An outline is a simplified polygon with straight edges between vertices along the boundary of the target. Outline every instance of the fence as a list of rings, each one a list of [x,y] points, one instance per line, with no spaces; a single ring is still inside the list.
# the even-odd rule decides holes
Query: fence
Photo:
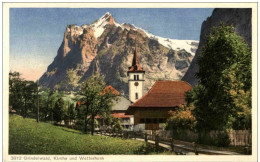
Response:
[[[136,138],[142,139],[146,142],[148,142],[148,140],[154,141],[156,148],[160,148],[160,144],[164,144],[169,145],[171,149],[169,150],[179,153],[184,154],[188,152],[194,152],[196,156],[200,153],[207,154],[213,154],[226,155],[225,152],[218,151],[214,150],[206,149],[205,150],[205,146],[200,145],[195,142],[196,141],[190,142],[179,140],[174,139],[173,132],[174,131],[166,131],[162,130],[158,131],[146,131],[142,132],[126,131],[120,131],[120,132],[109,130],[105,130],[103,131],[98,131],[97,133],[114,137],[120,137],[130,139],[138,139]],[[232,140],[236,142],[236,144],[240,144],[250,143],[249,136],[250,136],[250,132],[244,131],[230,131],[229,133],[230,137],[232,134]],[[251,154],[251,149],[252,148],[247,145],[247,147],[245,147],[244,154]],[[212,131],[214,132],[210,132],[210,136],[212,136],[212,138],[216,137],[217,131]],[[198,136],[196,133],[192,134],[191,131],[187,134],[193,138]]]
[[[231,130],[233,131],[229,131],[228,133],[231,143],[230,145],[237,146],[245,146],[250,145],[251,147],[252,143],[252,132],[247,130]]]
[[[157,130],[156,133],[162,138],[171,138],[173,137],[174,139],[186,141],[191,142],[198,141],[199,135],[197,132],[195,132],[188,130],[177,130],[179,131],[173,130]],[[247,130],[231,130],[227,132],[226,132],[230,140],[230,145],[233,146],[251,146],[252,144],[252,135],[251,131]],[[202,138],[209,141],[215,141],[219,138],[219,134],[224,132],[218,131],[212,131],[210,132],[205,134],[201,133]],[[148,130],[143,131],[149,134],[153,134],[155,133],[149,130]]]
[[[161,137],[157,134],[151,133],[153,134],[149,134],[145,132],[124,131],[119,131],[121,132],[109,130],[102,130],[104,131],[102,131],[100,130],[95,132],[102,135],[105,135],[115,137],[120,137],[128,139],[138,139],[136,138],[143,139],[147,144],[148,140],[154,141],[154,146],[155,144],[156,149],[159,149],[160,146],[161,148],[160,144],[165,144],[169,145],[171,149],[170,150],[175,152],[184,154],[184,152],[193,152],[197,155],[198,155],[197,146],[195,142],[191,143],[187,142],[174,140],[173,138],[163,138]],[[183,148],[179,146],[178,144],[184,144],[187,146]]]

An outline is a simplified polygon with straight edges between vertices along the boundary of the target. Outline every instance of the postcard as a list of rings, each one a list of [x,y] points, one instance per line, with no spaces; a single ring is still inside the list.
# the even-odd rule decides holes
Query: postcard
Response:
[[[3,5],[3,161],[10,161],[257,161],[257,3],[112,3],[5,3]]]

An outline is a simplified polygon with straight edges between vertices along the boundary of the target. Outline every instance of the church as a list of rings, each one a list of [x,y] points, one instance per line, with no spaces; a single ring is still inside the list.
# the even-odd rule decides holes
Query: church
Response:
[[[192,89],[191,85],[186,82],[182,81],[170,81],[164,80],[156,81],[150,90],[144,95],[143,89],[145,80],[145,71],[141,66],[138,59],[137,53],[137,49],[135,47],[134,56],[132,61],[132,65],[129,69],[127,73],[128,77],[129,89],[129,99],[132,103],[126,111],[125,115],[134,115],[134,131],[151,130],[155,130],[162,129],[162,125],[165,124],[168,117],[168,112],[171,110],[175,110],[181,105],[186,104],[185,97],[186,92]]]

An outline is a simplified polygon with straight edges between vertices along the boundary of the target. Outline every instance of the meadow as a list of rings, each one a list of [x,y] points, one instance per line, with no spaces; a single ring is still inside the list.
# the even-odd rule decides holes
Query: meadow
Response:
[[[35,119],[25,118],[14,114],[9,116],[9,154],[37,154],[54,155],[52,154],[61,155],[72,155],[95,154],[121,154],[125,155],[138,154],[175,154],[160,148],[159,152],[155,150],[154,146],[148,145],[144,142],[128,139],[110,137],[95,135],[85,134],[79,131],[59,126],[55,126],[49,123],[45,123],[43,122],[37,123]]]

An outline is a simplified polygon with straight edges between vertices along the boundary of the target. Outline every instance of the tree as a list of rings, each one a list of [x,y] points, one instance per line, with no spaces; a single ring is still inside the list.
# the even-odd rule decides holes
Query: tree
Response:
[[[65,104],[65,103],[63,99],[61,98],[59,98],[55,104],[55,106],[53,112],[53,116],[56,123],[61,122],[64,118],[65,110],[64,112]]]
[[[40,117],[44,119],[44,121],[51,120],[52,118],[52,112],[54,105],[53,107],[53,103],[54,101],[52,99],[53,91],[49,89],[45,88],[46,89],[41,89],[41,92],[39,92],[40,110]],[[55,106],[55,103],[54,104]]]
[[[194,109],[194,106],[191,106],[189,107],[185,105],[182,105],[181,107],[180,105],[177,111],[169,111],[169,116],[171,117],[167,120],[166,125],[166,129],[171,130],[193,130],[195,129],[196,121],[195,117],[193,116],[191,111]]]
[[[187,96],[188,103],[194,103],[195,109],[192,111],[197,121],[197,128],[201,130],[222,130],[230,128],[235,128],[236,124],[244,125],[239,128],[249,128],[251,117],[251,50],[241,37],[235,33],[234,27],[230,26],[224,26],[223,24],[218,28],[214,28],[212,32],[209,36],[198,58],[199,71],[196,75],[200,81],[198,86],[196,86]],[[244,124],[242,124],[240,120],[241,118],[245,119]]]
[[[75,120],[76,116],[76,112],[74,104],[72,104],[74,103],[70,104],[68,112],[69,114],[69,119],[70,125],[72,121]]]
[[[27,117],[28,113],[28,111],[33,111],[33,110],[35,106],[35,102],[37,95],[36,90],[37,92],[37,83],[36,83],[32,81],[25,81],[27,80],[23,81],[23,100],[24,104],[23,109],[24,107],[23,116],[26,117]]]
[[[121,124],[121,120],[118,118],[116,118],[110,114],[107,114],[104,118],[104,124],[108,127],[114,131],[122,131],[123,129],[123,128]]]
[[[25,118],[26,117],[27,117],[29,112],[33,112],[35,106],[36,92],[36,83],[32,81],[28,81],[21,78],[20,77],[20,73],[16,72],[10,72],[9,75],[9,106],[10,106],[14,109],[21,115]]]
[[[94,122],[95,116],[99,115],[101,116],[109,112],[111,109],[113,102],[112,102],[116,97],[115,95],[110,92],[103,92],[103,91],[105,87],[104,77],[97,73],[94,73],[83,85],[81,89],[80,94],[82,96],[81,101],[85,103],[84,104],[85,107],[83,111],[84,111],[85,130],[86,132],[87,123],[87,119],[90,121],[91,125],[91,133],[93,136],[94,130]]]
[[[23,87],[22,79],[20,77],[20,73],[18,72],[9,72],[9,106],[10,106],[14,109],[20,114],[22,114],[23,107],[22,109],[23,103],[22,105],[23,96],[22,91],[23,93]]]
[[[51,121],[54,121],[54,112],[55,106],[57,101],[65,95],[61,92],[50,90],[50,92],[48,98],[48,102],[50,107],[49,110],[50,112],[49,113],[51,117]]]
[[[117,118],[113,118],[112,127],[113,131],[122,131],[123,129],[122,125],[121,124],[121,120]]]

